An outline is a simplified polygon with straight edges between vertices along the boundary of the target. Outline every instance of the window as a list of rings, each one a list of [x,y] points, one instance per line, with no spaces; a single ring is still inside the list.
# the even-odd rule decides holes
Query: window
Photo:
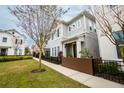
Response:
[[[23,40],[21,40],[20,44],[24,43],[23,42]]]
[[[124,45],[122,45],[124,41],[124,36],[122,31],[115,31],[117,32],[113,32],[113,34],[119,45],[119,47],[117,47],[117,51],[118,55],[119,58],[123,58],[124,56]]]
[[[57,37],[59,37],[59,33],[60,35],[59,30],[59,29],[57,29]]]
[[[14,49],[14,55],[17,55],[18,50],[16,49]]]
[[[54,33],[52,33],[52,41],[54,37]]]
[[[75,27],[74,23],[73,26],[74,27]]]
[[[58,52],[60,52],[60,47],[58,45]]]
[[[94,32],[96,32],[96,29],[94,29]]]
[[[124,42],[124,36],[122,31],[115,31],[117,32],[113,32],[113,34],[118,43],[121,44]]]
[[[54,49],[52,47],[52,56],[54,56]]]
[[[14,34],[14,32],[11,33]]]
[[[122,46],[120,46],[117,48],[118,58],[124,58],[124,45]]]
[[[16,38],[15,43],[16,45],[18,41],[18,40]]]
[[[59,55],[60,49],[60,47],[58,45],[57,50]]]
[[[72,26],[73,31],[74,30],[76,29],[76,25],[74,23]]]
[[[2,42],[7,42],[7,38],[5,37],[4,36]]]
[[[56,48],[55,46],[54,51],[55,57],[56,55]]]
[[[22,49],[19,49],[19,55],[22,55]]]
[[[69,31],[71,31],[71,27],[69,25]]]
[[[92,27],[90,25],[90,31],[92,31]]]

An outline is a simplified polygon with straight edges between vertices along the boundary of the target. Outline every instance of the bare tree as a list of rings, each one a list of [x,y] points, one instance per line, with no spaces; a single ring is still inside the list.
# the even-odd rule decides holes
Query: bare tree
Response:
[[[112,12],[112,15],[114,19],[114,22],[119,25],[123,32],[123,36],[124,34],[124,5],[117,5],[113,8],[111,8]]]
[[[13,42],[14,54],[17,55],[20,47],[21,46],[21,42],[18,36],[12,35],[13,36],[12,41]]]
[[[103,6],[94,6],[94,11],[91,7],[90,10],[95,17],[97,24],[98,25],[97,28],[99,30],[108,38],[110,42],[116,46],[118,49],[120,44],[118,41],[116,37],[113,33],[114,32],[116,32],[114,28],[113,29],[113,24],[118,25],[119,25],[121,30],[123,31],[123,36],[124,34],[124,16],[123,18],[124,14],[124,6],[120,8],[120,6],[116,6],[114,7],[113,5],[113,8],[105,5],[101,5]],[[111,13],[106,13],[109,12]]]
[[[118,46],[117,40],[116,39],[114,35],[113,36],[113,31],[110,19],[106,14],[105,6],[103,5],[101,6],[94,6],[94,11],[91,7],[90,9],[95,18],[98,25],[97,28],[99,30],[109,39],[112,44],[113,42],[113,44]]]
[[[20,25],[25,31],[26,34],[35,42],[39,49],[39,70],[43,70],[41,68],[41,57],[43,53],[44,55],[44,50],[47,43],[50,38],[52,33],[54,33],[55,30],[54,30],[57,25],[57,21],[59,17],[60,17],[65,13],[68,11],[63,10],[61,7],[53,5],[34,6],[30,6],[26,5],[25,6],[21,6],[9,7],[9,9],[14,16],[16,16],[19,21]]]

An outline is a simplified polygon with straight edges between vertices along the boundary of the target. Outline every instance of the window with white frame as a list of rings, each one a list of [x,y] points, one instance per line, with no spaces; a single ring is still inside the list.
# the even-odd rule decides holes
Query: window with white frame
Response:
[[[22,49],[19,49],[19,55],[22,55]]]
[[[18,43],[18,39],[15,39],[15,44],[17,44]]]
[[[52,41],[54,38],[54,33],[52,33]]]
[[[3,37],[2,43],[3,42],[7,42],[7,37]]]
[[[59,37],[60,33],[60,29],[58,27],[57,32],[57,37]]]
[[[92,27],[90,25],[89,29],[90,27],[90,31],[92,31]]]
[[[57,50],[57,55],[58,55],[60,51],[60,47],[58,45]]]
[[[69,25],[68,30],[71,31],[71,26],[70,27]]]
[[[52,48],[52,56],[54,56],[54,48]]]
[[[20,43],[21,44],[23,44],[23,40],[21,38]]]
[[[75,22],[68,27],[68,31],[71,31],[81,27],[81,21],[79,20]]]
[[[54,56],[56,56],[56,47],[54,47]]]

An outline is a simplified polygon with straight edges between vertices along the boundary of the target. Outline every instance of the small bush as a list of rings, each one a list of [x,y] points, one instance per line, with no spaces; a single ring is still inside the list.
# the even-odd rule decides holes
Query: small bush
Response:
[[[32,59],[32,56],[1,56],[0,58],[0,62],[5,62],[10,61],[21,60],[28,59]]]
[[[81,54],[81,58],[91,58],[92,56],[90,52],[87,48],[82,49],[79,53]]]
[[[99,64],[99,68],[98,66],[99,70],[99,72],[110,74],[115,75],[113,74],[118,74],[119,72],[117,64]]]

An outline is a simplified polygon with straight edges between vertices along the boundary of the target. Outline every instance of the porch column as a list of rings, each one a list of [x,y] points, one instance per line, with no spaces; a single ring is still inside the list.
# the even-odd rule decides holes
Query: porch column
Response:
[[[63,52],[63,56],[66,57],[66,51],[65,44],[61,45],[63,46],[62,50]]]
[[[76,41],[77,53],[77,58],[80,58],[80,53],[79,53],[81,50],[81,41]]]

